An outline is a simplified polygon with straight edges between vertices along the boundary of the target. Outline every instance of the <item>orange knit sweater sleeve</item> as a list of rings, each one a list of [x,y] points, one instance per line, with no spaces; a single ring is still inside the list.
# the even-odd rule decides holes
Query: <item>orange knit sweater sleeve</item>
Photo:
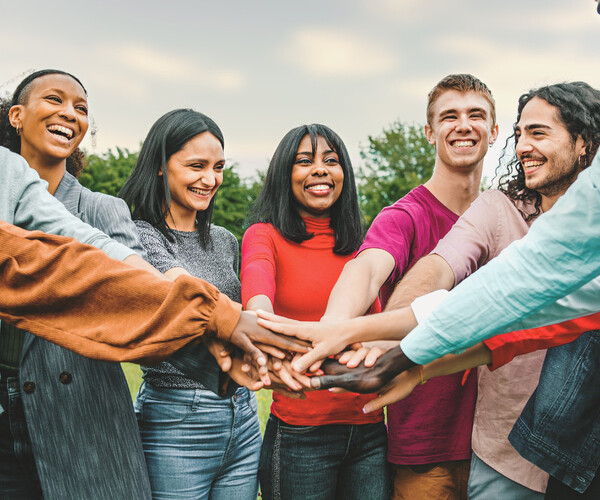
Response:
[[[90,358],[112,361],[127,361],[151,364],[167,357],[180,348],[202,336],[206,332],[215,332],[220,338],[228,339],[239,319],[241,306],[220,293],[215,287],[197,278],[182,276],[174,282],[164,281],[151,274],[110,258],[102,251],[69,238],[46,234],[38,231],[30,232],[0,221],[0,319]]]

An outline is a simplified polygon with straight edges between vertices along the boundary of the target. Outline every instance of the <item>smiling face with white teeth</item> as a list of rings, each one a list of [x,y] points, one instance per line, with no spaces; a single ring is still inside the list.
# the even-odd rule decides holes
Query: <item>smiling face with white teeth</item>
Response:
[[[12,107],[9,113],[10,124],[21,129],[21,154],[34,168],[61,165],[64,169],[66,160],[80,144],[88,129],[88,107],[86,93],[79,83],[70,76],[62,74],[49,74],[35,79],[30,85],[25,102]]]
[[[322,136],[317,137],[316,149],[313,153],[310,135],[306,134],[302,139],[299,144],[291,174],[292,191],[296,201],[298,212],[302,217],[325,218],[329,217],[331,208],[341,195],[343,187],[344,175],[337,152],[333,150]]]
[[[185,143],[183,147],[169,158],[167,162],[167,174],[171,201],[170,210],[171,214],[167,218],[167,222],[170,228],[185,231],[196,231],[196,218],[197,212],[206,210],[222,182],[225,162],[223,147],[217,138],[211,133],[207,131],[197,135]],[[164,175],[161,169],[158,175]]]
[[[451,171],[462,170],[472,170],[482,166],[484,157],[488,150],[490,144],[496,140],[498,132],[498,126],[492,122],[492,112],[489,101],[482,94],[472,91],[463,92],[456,90],[446,90],[437,99],[432,107],[431,125],[425,125],[425,132],[429,142],[436,146],[436,167],[442,165]]]
[[[526,187],[536,191],[542,195],[542,206],[543,210],[564,192],[574,181],[581,170],[579,163],[579,157],[586,154],[586,144],[580,136],[574,141],[561,119],[559,109],[538,97],[534,97],[524,106],[515,130],[516,152],[524,172]]]

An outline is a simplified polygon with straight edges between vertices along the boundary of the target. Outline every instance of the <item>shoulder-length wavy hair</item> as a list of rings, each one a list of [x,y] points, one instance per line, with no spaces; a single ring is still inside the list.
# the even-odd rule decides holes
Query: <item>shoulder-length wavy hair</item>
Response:
[[[170,212],[171,199],[167,169],[167,162],[171,156],[181,150],[186,143],[196,136],[208,131],[224,146],[224,138],[218,125],[209,117],[191,109],[177,109],[165,114],[154,123],[142,145],[135,167],[119,194],[133,209],[133,219],[143,220],[155,227],[170,241],[175,241],[165,219]],[[197,212],[197,231],[202,248],[206,248],[210,241],[210,227],[216,194],[216,192],[205,211]],[[159,176],[161,168],[164,175]]]
[[[356,251],[362,242],[363,234],[362,216],[360,211],[354,173],[349,155],[341,138],[331,128],[318,124],[311,124],[294,128],[285,135],[277,147],[268,167],[264,185],[253,207],[247,222],[247,226],[259,222],[271,223],[286,238],[298,243],[311,239],[314,235],[307,232],[303,219],[298,213],[296,201],[292,189],[291,176],[300,142],[306,135],[310,136],[313,156],[316,152],[318,137],[322,137],[331,149],[337,153],[344,176],[342,192],[330,211],[330,225],[334,231],[335,237],[334,254],[346,255]]]
[[[523,110],[527,103],[535,97],[543,99],[557,109],[561,120],[567,129],[574,143],[580,136],[586,144],[586,154],[580,158],[580,168],[584,169],[590,166],[597,152],[600,142],[600,92],[584,82],[573,82],[556,84],[533,89],[519,98],[517,119],[513,127],[515,131]],[[529,214],[522,214],[526,222],[541,214],[541,195],[536,191],[527,188],[523,167],[514,151],[517,141],[515,133],[507,139],[506,144],[495,173],[499,189],[514,201],[518,200],[533,203],[536,210]]]
[[[11,124],[9,120],[9,112],[11,108],[16,105],[26,105],[35,80],[43,76],[56,74],[68,76],[77,82],[82,88],[87,96],[87,91],[79,79],[70,73],[61,70],[49,69],[44,69],[32,73],[22,80],[15,90],[11,98],[0,98],[0,145],[20,155],[21,145],[21,141],[15,129]],[[66,161],[66,167],[69,172],[77,178],[85,165],[85,154],[77,147]]]

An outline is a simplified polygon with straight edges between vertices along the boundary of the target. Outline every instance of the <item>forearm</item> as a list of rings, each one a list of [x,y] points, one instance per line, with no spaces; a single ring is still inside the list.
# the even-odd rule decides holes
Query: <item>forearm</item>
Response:
[[[418,325],[414,313],[410,307],[404,308],[373,315],[363,316],[344,322],[346,334],[344,334],[347,345],[357,342],[365,342],[383,340],[392,340],[399,341]]]
[[[431,254],[422,258],[408,271],[397,285],[385,308],[386,311],[397,309],[403,307],[409,306],[414,299],[438,289],[445,289],[450,290],[454,285],[454,274],[448,263],[440,256],[435,254]]]
[[[155,275],[132,268],[128,265],[108,258],[103,252],[70,239],[36,232],[30,233],[2,222],[0,226],[0,268],[3,278],[0,282],[0,318],[85,356],[110,361],[129,361],[151,363],[167,357],[176,350],[209,331],[217,332],[226,338],[230,335],[239,319],[240,306],[232,302],[210,285],[200,280],[182,277],[175,283],[159,279]]]
[[[492,363],[492,353],[490,349],[486,347],[484,343],[479,343],[466,351],[458,355],[449,354],[428,364],[423,367],[423,378],[425,381],[433,378],[452,374],[480,366]]]
[[[329,321],[342,320],[361,316],[367,312],[378,296],[379,290],[393,268],[393,258],[385,252],[379,269],[374,259],[360,255],[346,264],[331,292],[323,319]]]

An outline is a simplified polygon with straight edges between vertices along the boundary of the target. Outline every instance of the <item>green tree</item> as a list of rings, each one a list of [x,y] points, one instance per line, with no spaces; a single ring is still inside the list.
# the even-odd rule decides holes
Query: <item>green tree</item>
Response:
[[[105,153],[99,155],[93,154],[87,154],[87,164],[80,176],[79,180],[82,185],[93,191],[102,192],[109,195],[116,196],[123,185],[131,173],[136,163],[139,152],[131,152],[126,148],[121,148],[117,147],[115,152],[110,149]]]
[[[223,184],[219,189],[215,203],[213,214],[213,223],[225,227],[235,235],[241,246],[241,241],[244,231],[243,225],[252,205],[256,199],[262,185],[263,174],[258,173],[257,178],[243,179],[239,175],[235,170],[236,164],[225,167]]]
[[[224,174],[224,182],[218,191],[213,214],[213,222],[230,230],[236,237],[240,243],[244,232],[243,224],[260,190],[264,174],[259,173],[256,178],[242,179],[235,170],[236,164],[226,167]],[[139,152],[132,152],[125,148],[117,147],[115,151],[109,149],[105,154],[87,154],[87,164],[79,179],[82,185],[92,190],[116,196],[135,166]]]
[[[360,202],[368,226],[383,207],[393,204],[415,187],[427,181],[432,176],[435,159],[435,148],[427,142],[422,125],[408,125],[397,121],[379,135],[375,137],[369,135],[367,147],[362,149],[360,154],[364,162],[359,171],[358,178],[358,183]]]

